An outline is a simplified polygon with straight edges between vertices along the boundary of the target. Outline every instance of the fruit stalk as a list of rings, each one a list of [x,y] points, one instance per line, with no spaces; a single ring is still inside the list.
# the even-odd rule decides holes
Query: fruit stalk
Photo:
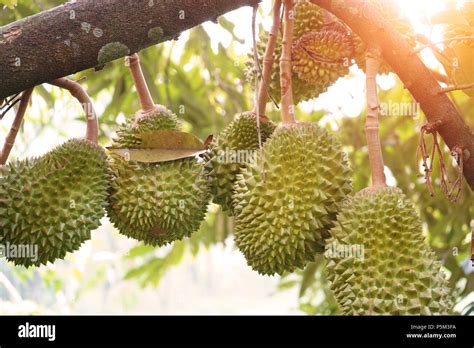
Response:
[[[366,119],[365,130],[368,147],[369,159],[372,176],[372,187],[386,187],[386,178],[384,172],[384,164],[379,135],[379,131],[378,108],[379,108],[377,90],[377,84],[376,79],[378,71],[380,65],[379,54],[377,50],[368,48],[366,55],[366,85],[367,107],[367,115]]]
[[[139,57],[137,53],[136,53],[126,58],[126,61],[131,73],[142,108],[145,113],[153,110],[155,106],[154,102],[152,98],[141,68]]]
[[[7,161],[19,130],[23,121],[24,116],[28,106],[33,91],[33,87],[24,91],[21,97],[19,108],[16,114],[15,118],[8,135],[7,135],[2,152],[0,154],[0,165],[5,165]]]
[[[69,79],[65,78],[61,78],[48,82],[52,85],[68,90],[72,96],[76,98],[80,102],[83,109],[85,113],[87,118],[87,122],[86,139],[95,144],[99,143],[98,142],[98,136],[99,130],[97,114],[96,114],[93,103],[90,97],[82,86],[78,83]]]
[[[254,112],[258,113],[258,116],[265,115],[266,104],[267,102],[269,84],[271,77],[272,68],[273,64],[273,56],[275,49],[277,41],[278,33],[280,29],[281,23],[281,14],[282,0],[275,0],[273,8],[273,22],[271,30],[269,36],[263,60],[263,65],[262,78],[258,93],[258,100],[254,110]]]
[[[294,26],[294,5],[293,0],[285,0],[284,12],[285,16],[282,45],[282,54],[280,60],[280,76],[281,92],[282,114],[282,120],[283,124],[292,124],[296,123],[294,111],[294,107],[292,89],[292,68],[291,53],[293,36]]]

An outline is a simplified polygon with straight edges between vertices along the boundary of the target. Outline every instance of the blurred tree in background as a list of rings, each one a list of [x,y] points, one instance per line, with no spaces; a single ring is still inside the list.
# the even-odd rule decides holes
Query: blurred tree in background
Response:
[[[74,302],[86,292],[98,286],[112,287],[123,280],[138,283],[143,287],[155,287],[171,267],[179,267],[185,256],[198,254],[218,243],[231,243],[228,237],[233,233],[232,219],[223,214],[217,206],[212,206],[200,230],[190,238],[161,250],[129,241],[126,255],[116,253],[117,240],[126,238],[115,232],[105,234],[93,233],[93,239],[98,238],[107,248],[91,257],[90,245],[56,265],[28,270],[8,264],[0,259],[0,313],[43,313],[60,303],[74,313]],[[211,32],[202,26],[183,34],[179,40],[165,43],[142,51],[140,55],[146,78],[150,85],[153,98],[173,110],[185,121],[186,129],[201,138],[218,133],[239,113],[251,109],[253,97],[251,85],[245,80],[244,71],[249,52],[242,52],[244,40],[236,34],[236,24],[224,16],[219,23],[225,42],[213,39]],[[386,165],[392,174],[390,178],[415,202],[423,221],[428,242],[438,255],[448,273],[458,312],[465,313],[473,310],[474,272],[469,268],[470,246],[470,220],[474,215],[474,196],[465,184],[458,203],[450,203],[439,190],[431,198],[420,173],[420,164],[416,160],[420,127],[425,123],[424,116],[414,117],[382,117],[381,122],[381,136]],[[81,109],[69,95],[55,88],[45,85],[36,87],[33,102],[11,157],[24,157],[34,150],[41,154],[50,149],[35,141],[50,136],[56,144],[82,133],[85,125]],[[130,75],[121,60],[108,64],[102,71],[89,70],[72,76],[73,80],[80,80],[95,102],[100,116],[100,145],[108,146],[118,125],[140,108]],[[358,191],[369,184],[369,165],[364,133],[364,110],[359,110],[360,116],[345,115],[341,108],[329,112],[321,103],[307,102],[298,109],[299,119],[316,122],[336,131],[349,155],[354,173],[354,190]],[[277,288],[281,291],[298,288],[299,310],[309,314],[337,314],[338,310],[323,271],[324,260],[321,256],[304,270],[283,276]],[[64,3],[59,0],[19,0],[17,6],[0,12],[0,26]],[[381,92],[380,102],[401,101],[414,101],[395,76],[391,76],[392,85]],[[474,100],[461,92],[454,92],[453,97],[470,125],[474,129]],[[329,91],[335,95],[349,80],[361,81],[361,71],[352,68],[351,73]],[[2,142],[13,117],[10,112],[0,123]],[[274,106],[268,116],[279,121],[279,112]],[[364,88],[363,83],[350,83],[358,91]],[[446,158],[450,158],[448,150],[444,148]],[[333,105],[341,102],[333,97]]]

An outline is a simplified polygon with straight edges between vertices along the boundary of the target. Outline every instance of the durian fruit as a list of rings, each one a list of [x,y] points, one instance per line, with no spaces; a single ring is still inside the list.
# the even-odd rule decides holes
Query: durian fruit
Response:
[[[297,0],[295,4],[295,15],[293,39],[294,44],[299,39],[306,34],[321,31],[325,26],[324,15],[321,8],[307,0]],[[293,70],[292,83],[293,97],[295,103],[314,98],[325,92],[329,86],[336,81],[328,81],[328,79],[322,79],[312,83],[302,80]],[[279,102],[281,94],[280,85],[279,62],[281,54],[281,45],[282,37],[280,33],[277,39],[277,44],[273,56],[273,60],[272,73],[269,85],[269,89],[271,96]],[[264,54],[269,35],[265,32],[260,35],[259,41],[257,44],[257,52],[262,64]],[[252,55],[246,70],[246,74],[249,81],[254,81],[255,77],[253,69],[253,57]],[[333,42],[329,42],[328,47],[323,47],[323,52],[327,50],[332,51]],[[327,30],[333,30],[328,28]]]
[[[296,0],[294,10],[295,13],[294,30],[293,34],[294,38],[299,38],[303,35],[310,32],[316,32],[322,29],[325,23],[323,10],[318,6],[312,3],[308,0]]]
[[[307,262],[314,260],[316,253],[323,253],[325,241],[338,211],[340,202],[351,190],[351,171],[348,165],[347,159],[335,137],[317,125],[301,123],[277,129],[273,135],[264,145],[262,155],[256,162],[247,165],[237,177],[234,199],[235,225],[235,243],[246,258],[249,265],[259,273],[269,275],[280,274],[304,267]]]
[[[151,131],[160,130],[180,130],[182,126],[182,123],[173,112],[163,107],[158,107],[145,117],[140,117],[120,126],[120,127],[117,131],[117,137],[113,141],[113,147],[123,148],[132,147],[140,144],[140,140],[136,136],[140,134]]]
[[[106,206],[108,185],[105,153],[100,147],[86,140],[73,139],[58,147],[41,157],[12,162],[0,169],[0,246],[14,246],[18,251],[22,247],[32,253],[23,257],[6,257],[17,265],[36,266],[64,258],[67,253],[79,249],[83,242],[90,239],[92,230],[98,228]]]
[[[392,0],[384,0],[382,1],[374,0],[369,2],[369,4],[376,7],[382,17],[392,24],[396,31],[402,35],[412,47],[416,47],[416,35],[407,17],[402,12],[399,6]],[[358,67],[365,72],[366,70],[366,59],[365,55],[367,47],[361,38],[354,33],[352,35],[354,50],[354,59]],[[379,73],[384,74],[389,74],[392,70],[389,64],[384,61],[382,61],[379,68]]]
[[[448,314],[452,305],[448,292],[447,282],[440,272],[440,264],[424,240],[421,222],[414,206],[398,188],[386,187],[377,190],[371,189],[364,190],[344,202],[328,241],[326,255],[328,259],[327,274],[332,289],[343,313],[349,315],[375,315],[380,314],[403,315],[423,315]]]
[[[204,170],[204,161],[195,157],[160,163],[141,163],[127,160],[120,156],[112,154],[110,160],[110,173],[111,187],[109,198],[108,216],[121,233],[129,237],[142,241],[150,245],[161,246],[188,236],[199,228],[205,216],[210,198],[209,183]],[[119,136],[114,142],[114,146],[124,148],[139,144],[139,139],[134,136],[144,131],[179,130],[180,125],[175,115],[169,111],[150,113],[145,117],[136,119],[121,128]]]
[[[329,86],[333,84],[338,78],[348,74],[352,53],[352,44],[348,35],[336,30],[330,30],[324,29],[318,32],[312,32],[305,34],[297,40],[292,51],[293,68],[293,72],[297,74],[298,78],[312,85]]]
[[[245,112],[234,119],[222,132],[217,139],[213,142],[206,166],[208,170],[211,183],[211,190],[214,202],[222,206],[222,209],[232,214],[233,187],[237,176],[246,162],[254,160],[256,152],[259,148],[259,140],[256,115],[252,112]],[[276,126],[272,121],[265,117],[260,117],[260,133],[262,145],[271,136]]]

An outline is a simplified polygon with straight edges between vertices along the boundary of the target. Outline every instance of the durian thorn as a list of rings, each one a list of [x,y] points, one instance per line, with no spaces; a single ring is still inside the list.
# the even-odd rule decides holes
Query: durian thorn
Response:
[[[147,84],[140,64],[139,54],[135,53],[125,58],[126,64],[128,66],[131,73],[142,108],[145,113],[150,112],[156,106],[153,100]]]
[[[82,86],[78,83],[67,78],[61,78],[49,82],[49,84],[68,90],[72,96],[78,100],[82,107],[86,115],[87,119],[86,139],[95,144],[97,144],[98,140],[98,136],[99,130],[97,114],[96,114],[93,103],[90,97]]]
[[[379,129],[378,112],[379,107],[378,100],[377,82],[376,79],[380,64],[380,54],[378,49],[372,47],[367,50],[366,57],[366,82],[367,104],[367,115],[365,129],[368,147],[369,159],[372,176],[372,186],[386,186],[386,178],[384,172],[384,164],[382,151],[380,141]]]
[[[293,41],[294,22],[295,18],[294,11],[294,4],[293,0],[285,0],[284,13],[284,19],[282,46],[282,53],[280,59],[280,77],[281,93],[282,115],[282,120],[283,124],[289,124],[296,123],[292,90],[292,74],[291,53]]]
[[[258,100],[255,106],[255,111],[259,116],[266,114],[266,110],[267,97],[270,97],[269,86],[269,82],[271,79],[272,68],[274,60],[273,57],[276,46],[278,34],[281,26],[281,16],[282,0],[275,0],[273,8],[273,22],[272,26],[267,43],[263,60],[263,68],[261,80],[261,83],[258,90]],[[256,50],[254,47],[254,53]]]
[[[5,140],[3,148],[0,154],[0,165],[5,165],[7,161],[10,154],[12,148],[14,144],[28,106],[33,90],[33,88],[24,91],[21,97],[19,108],[17,111],[14,121],[8,134]]]

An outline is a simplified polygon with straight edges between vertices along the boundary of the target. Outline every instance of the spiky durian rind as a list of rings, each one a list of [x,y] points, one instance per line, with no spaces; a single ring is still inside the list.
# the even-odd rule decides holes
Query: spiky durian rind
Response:
[[[110,219],[123,235],[142,241],[147,244],[157,246],[165,245],[173,241],[182,239],[189,236],[198,229],[205,216],[210,198],[209,182],[204,170],[204,161],[200,158],[190,158],[160,163],[153,163],[149,164],[126,160],[116,155],[111,155],[109,161],[109,175],[111,182],[111,188],[109,194],[109,206],[107,211]],[[140,144],[140,140],[135,136],[141,133],[150,131],[171,130],[179,130],[181,125],[175,114],[169,111],[151,113],[143,117],[128,122],[118,133],[119,137],[113,141],[116,147],[132,147]]]
[[[222,209],[232,215],[233,187],[237,176],[246,162],[254,160],[256,153],[260,146],[258,132],[256,115],[252,112],[247,112],[240,115],[229,124],[216,139],[211,146],[212,150],[208,156],[208,160],[206,165],[211,183],[211,190],[214,202],[222,206]],[[260,117],[260,140],[263,145],[271,135],[276,127],[273,121]]]
[[[336,30],[322,30],[318,32],[312,32],[305,34],[297,40],[292,50],[293,72],[297,75],[299,79],[309,84],[320,86],[320,89],[324,89],[330,86],[341,77],[348,75],[353,52],[352,43],[348,35]]]
[[[181,122],[174,113],[169,110],[164,109],[164,110],[154,112],[141,119],[128,122],[120,126],[117,132],[117,137],[114,139],[113,146],[119,148],[123,148],[132,147],[139,144],[140,140],[136,138],[136,135],[150,131],[163,130],[180,130],[182,125]]]
[[[156,164],[150,164],[127,161],[117,156],[112,156],[110,160],[110,168],[111,188],[109,198],[110,205],[108,209],[108,215],[110,219],[122,234],[153,246],[161,246],[189,236],[198,229],[205,217],[210,196],[209,189],[209,183],[205,175],[203,161],[191,158]]]
[[[251,267],[259,273],[270,275],[293,271],[297,268],[303,268],[308,261],[314,260],[315,254],[323,252],[325,240],[336,216],[341,201],[351,190],[351,170],[338,142],[329,132],[313,124],[299,124],[291,127],[278,129],[263,147],[263,155],[254,163],[248,164],[238,177],[235,187],[234,203],[235,221],[235,242]]]
[[[100,147],[85,140],[73,139],[57,147],[42,157],[12,162],[0,169],[0,244],[14,246],[18,251],[23,246],[25,251],[30,246],[31,255],[7,258],[17,265],[36,266],[64,258],[67,253],[77,250],[83,243],[91,238],[91,231],[98,228],[106,206],[108,185],[105,153]],[[37,255],[33,252],[37,246]]]
[[[440,272],[440,264],[426,243],[422,234],[421,222],[414,206],[399,189],[389,187],[376,190],[365,190],[344,202],[334,227],[331,231],[331,238],[327,240],[327,275],[333,291],[343,313],[349,315],[389,314],[394,315],[419,315],[448,314],[452,305],[448,292],[447,282]]]

